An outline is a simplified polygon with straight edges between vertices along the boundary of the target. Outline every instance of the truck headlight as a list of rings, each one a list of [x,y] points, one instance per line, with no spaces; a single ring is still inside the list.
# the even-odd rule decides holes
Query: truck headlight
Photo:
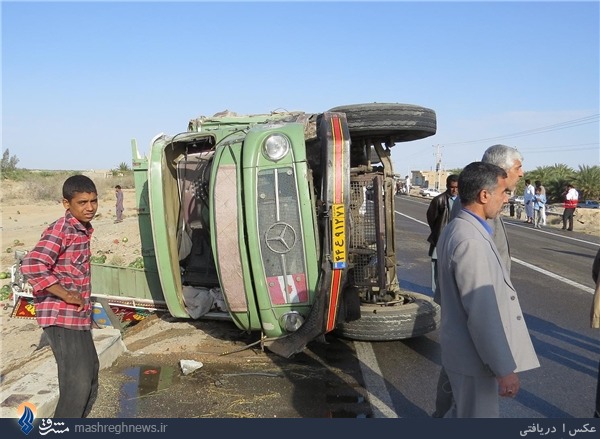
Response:
[[[294,311],[283,314],[280,318],[280,326],[288,332],[294,332],[300,328],[304,322],[302,315],[295,311]]]
[[[289,151],[290,147],[290,143],[287,137],[281,134],[272,134],[265,139],[263,145],[263,155],[270,160],[274,161],[278,161],[285,157]]]

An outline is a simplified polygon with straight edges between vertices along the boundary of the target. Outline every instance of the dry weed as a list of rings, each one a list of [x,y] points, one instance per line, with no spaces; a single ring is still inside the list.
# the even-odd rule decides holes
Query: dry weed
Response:
[[[3,202],[26,199],[33,201],[49,201],[62,202],[62,186],[66,178],[77,173],[73,172],[63,171],[57,171],[35,172],[30,171],[18,181],[6,180],[2,181],[2,193],[0,199]],[[99,195],[112,197],[115,185],[119,185],[124,189],[132,189],[135,187],[133,173],[128,173],[127,175],[103,178],[93,177]]]

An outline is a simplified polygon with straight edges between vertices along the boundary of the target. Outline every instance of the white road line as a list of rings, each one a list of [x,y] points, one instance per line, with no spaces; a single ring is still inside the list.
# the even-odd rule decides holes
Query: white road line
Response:
[[[528,263],[513,257],[510,259],[515,262],[540,273],[561,281],[567,284],[586,292],[592,294],[594,293],[594,289],[578,283]],[[409,216],[395,210],[397,214],[407,218],[424,225],[428,227],[428,224],[415,218]],[[565,238],[594,245],[600,245],[596,243],[566,236]],[[532,229],[532,230],[557,236],[565,237],[563,235],[559,235],[538,229]],[[524,227],[520,225],[505,222],[505,224],[518,227]]]
[[[366,342],[355,341],[354,345],[361,369],[362,375],[365,381],[365,388],[367,392],[369,402],[372,407],[374,418],[398,418],[390,395],[383,379],[383,375],[381,371],[371,344],[372,343]]]
[[[561,236],[562,238],[580,242],[593,245],[600,246],[600,243],[597,243],[577,238],[571,236],[567,236],[559,234],[542,229],[535,229],[530,226],[526,226],[521,224],[517,224],[510,222],[504,221],[504,224],[510,226],[527,228],[531,229],[536,232],[549,234],[555,236]],[[542,227],[547,227],[546,225]]]
[[[425,222],[419,220],[397,211],[394,212],[399,215],[400,215],[412,220],[428,227],[430,226]]]
[[[557,275],[553,273],[535,266],[526,262],[513,257],[510,257],[512,261],[531,269],[540,273],[561,281],[588,293],[592,294],[594,293],[594,289],[578,283],[561,276]]]

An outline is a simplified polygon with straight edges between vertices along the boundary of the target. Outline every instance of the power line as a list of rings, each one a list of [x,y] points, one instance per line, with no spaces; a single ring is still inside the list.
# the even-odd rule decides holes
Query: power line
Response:
[[[597,149],[600,143],[596,142],[596,143],[577,144],[569,145],[561,145],[545,147],[533,148],[520,148],[520,150],[530,152],[544,152],[567,151],[583,151]],[[587,146],[591,144],[593,146]]]
[[[596,114],[581,118],[563,122],[538,128],[527,130],[505,135],[486,138],[482,139],[459,142],[445,143],[445,145],[453,145],[473,143],[499,139],[520,137],[566,129],[598,122],[600,114]]]

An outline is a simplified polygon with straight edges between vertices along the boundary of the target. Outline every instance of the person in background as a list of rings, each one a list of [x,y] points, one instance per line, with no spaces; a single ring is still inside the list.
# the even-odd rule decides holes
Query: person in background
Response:
[[[534,216],[534,228],[542,229],[543,220],[542,219],[545,208],[546,199],[545,195],[542,191],[542,187],[541,186],[536,186],[533,200]]]
[[[522,169],[523,158],[520,152],[516,148],[501,144],[497,144],[489,147],[484,153],[482,157],[482,162],[496,165],[505,170],[508,176],[506,180],[507,187],[511,192],[515,190],[519,181],[523,176],[523,167]],[[492,219],[486,221],[493,231],[493,240],[507,270],[509,275],[511,270],[511,260],[508,240],[505,225],[501,218],[501,214]],[[438,380],[436,396],[435,410],[431,417],[443,417],[451,407],[453,399],[451,384],[442,364]],[[456,217],[462,208],[460,195],[453,204],[450,221]],[[517,208],[517,215],[520,216],[522,209],[520,203]]]
[[[541,225],[546,226],[546,205],[547,201],[546,190],[541,181],[536,179],[535,183],[535,187],[536,191],[539,187],[540,188],[540,192],[546,199],[540,211],[541,219]]]
[[[526,179],[525,181],[524,198],[526,218],[526,223],[533,224],[534,214],[534,205],[533,207],[535,190],[533,185],[531,183],[530,179]]]
[[[449,221],[454,201],[456,200],[458,193],[458,175],[452,174],[446,178],[446,191],[432,199],[427,211],[427,221],[431,232],[427,239],[430,244],[429,253],[428,253],[431,258],[432,270],[432,290],[434,293],[434,300],[439,304],[439,290],[437,287],[437,259],[436,244],[442,229],[446,226]]]
[[[122,217],[124,209],[124,205],[123,194],[122,189],[120,185],[116,185],[115,187],[116,205],[115,210],[116,208],[116,218],[115,223],[119,223],[122,222]]]
[[[36,318],[49,342],[58,367],[59,399],[53,418],[80,418],[88,415],[97,396],[99,361],[91,333],[92,317],[90,266],[90,243],[94,228],[90,224],[98,209],[98,197],[95,185],[91,179],[82,175],[74,175],[65,180],[62,190],[65,215],[46,228],[36,246],[24,258],[21,269],[25,278],[32,287]]]
[[[516,211],[516,215],[517,219],[521,219],[524,209],[522,205],[519,203],[518,203]]]
[[[590,311],[591,327],[596,329],[600,329],[600,248],[595,257],[592,267],[592,276],[595,286],[591,309]],[[598,371],[598,376],[596,388],[596,400],[595,409],[593,417],[596,418],[600,418],[600,364],[599,362]]]
[[[451,408],[444,417],[475,418],[490,418],[499,417],[499,395],[505,397],[516,397],[520,388],[519,372],[536,368],[540,365],[528,332],[516,292],[502,258],[493,240],[493,230],[486,221],[498,217],[508,199],[507,173],[501,168],[490,163],[474,162],[464,168],[459,177],[459,191],[462,207],[461,212],[444,228],[438,241],[439,273],[439,284],[442,309],[440,335],[442,362],[450,380],[454,400]]]
[[[406,174],[405,178],[405,182],[406,194],[409,195],[410,195],[411,184],[411,180],[408,174],[407,176]]]
[[[575,211],[577,207],[579,195],[578,192],[570,182],[566,189],[563,193],[564,201],[563,221],[563,225],[562,230],[573,231],[573,219]]]

